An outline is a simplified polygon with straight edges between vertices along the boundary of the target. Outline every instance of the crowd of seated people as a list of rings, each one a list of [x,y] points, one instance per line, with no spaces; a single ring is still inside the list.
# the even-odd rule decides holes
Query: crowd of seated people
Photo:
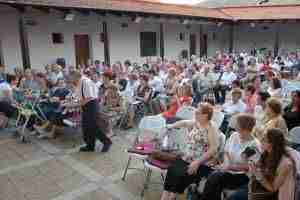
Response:
[[[268,163],[273,159],[278,139],[285,140],[289,131],[300,125],[300,86],[297,73],[300,69],[300,52],[287,53],[276,57],[269,54],[248,54],[244,52],[237,54],[229,54],[218,51],[215,56],[208,58],[200,58],[194,55],[191,60],[169,61],[165,59],[146,59],[145,63],[132,63],[128,59],[124,63],[118,62],[110,66],[97,61],[89,66],[76,67],[72,66],[46,65],[43,73],[32,69],[21,70],[17,67],[13,75],[6,73],[4,67],[0,66],[0,111],[8,117],[19,110],[15,107],[16,100],[13,93],[21,93],[27,98],[36,96],[44,100],[39,102],[46,119],[33,117],[27,128],[38,133],[42,137],[54,138],[57,127],[62,125],[63,120],[71,116],[72,111],[78,112],[75,105],[78,100],[76,96],[76,91],[68,79],[68,74],[73,71],[79,70],[97,85],[99,96],[100,111],[99,116],[101,120],[100,125],[111,138],[114,134],[114,126],[122,121],[126,130],[135,126],[140,118],[146,115],[160,115],[165,118],[170,127],[187,127],[192,129],[187,134],[182,157],[175,162],[168,170],[162,199],[175,199],[177,194],[182,192],[192,183],[206,176],[207,180],[203,193],[203,199],[220,199],[222,191],[227,188],[234,189],[247,185],[249,181],[247,174],[249,170],[256,170],[242,157],[242,153],[248,146],[254,146],[263,155],[260,162],[265,163],[266,171],[279,169],[287,163]],[[285,181],[292,180],[280,178],[281,174],[271,172],[265,187],[271,191],[278,191],[281,197]],[[217,138],[220,131],[224,132],[228,138],[226,142],[224,157],[221,161],[211,163],[217,150],[218,142]],[[195,106],[195,119],[190,121],[183,121],[176,117],[177,110],[185,106]],[[217,112],[222,112],[226,115],[221,128],[212,123],[212,115]],[[282,145],[281,157],[288,160],[288,153],[293,151]],[[287,84],[293,85],[293,89],[287,91]],[[209,99],[210,104],[202,104]],[[235,194],[232,198],[242,193]],[[229,133],[228,128],[232,129]]]

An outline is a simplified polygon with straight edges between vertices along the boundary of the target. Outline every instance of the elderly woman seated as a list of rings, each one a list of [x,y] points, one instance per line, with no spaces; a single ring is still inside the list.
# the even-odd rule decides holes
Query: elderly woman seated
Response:
[[[122,99],[120,95],[119,94],[118,88],[117,86],[113,84],[109,84],[107,87],[101,102],[100,113],[101,117],[100,118],[109,123],[106,125],[108,125],[107,130],[109,138],[110,137],[114,136],[113,129],[113,127],[117,122],[121,115],[119,113],[123,111],[122,104]]]
[[[195,114],[196,115],[195,120],[186,120],[180,121],[168,126],[168,128],[175,128],[184,127],[191,128],[191,130],[186,136],[184,142],[184,147],[182,151],[183,152],[182,156],[175,161],[168,169],[164,185],[164,191],[161,198],[163,200],[172,200],[176,199],[177,194],[182,194],[189,185],[198,181],[203,177],[208,176],[212,170],[207,164],[216,155],[219,144],[219,134],[218,130],[211,121],[213,114],[213,106],[207,103],[203,103],[205,104],[200,104]]]
[[[267,130],[273,128],[277,128],[281,130],[286,136],[288,132],[288,131],[286,123],[282,116],[282,105],[280,101],[276,98],[269,98],[266,103],[265,114],[266,118],[263,122],[259,127],[256,127],[255,132],[254,132],[257,138],[261,140],[264,136]]]
[[[243,187],[233,193],[229,200],[251,200],[252,192],[260,192],[260,199],[266,199],[263,197],[267,197],[268,199],[289,200],[295,200],[295,185],[296,175],[300,165],[300,158],[299,153],[292,149],[287,146],[287,144],[284,133],[278,129],[269,129],[264,137],[262,141],[262,148],[263,152],[261,157],[258,162],[253,162],[249,165],[252,183],[257,182],[264,188],[264,191],[255,191],[255,187],[251,187],[257,184],[250,184],[250,192],[248,189],[248,186]]]
[[[237,121],[237,132],[233,133],[227,141],[225,147],[224,162],[220,165],[213,168],[217,170],[215,172],[208,176],[204,189],[201,200],[221,200],[222,194],[223,189],[236,189],[244,185],[247,185],[249,181],[247,174],[246,174],[249,168],[248,161],[243,155],[243,152],[248,148],[255,150],[254,155],[255,157],[259,155],[260,147],[260,142],[256,138],[251,135],[252,131],[255,125],[255,119],[252,115],[248,114],[238,114]]]

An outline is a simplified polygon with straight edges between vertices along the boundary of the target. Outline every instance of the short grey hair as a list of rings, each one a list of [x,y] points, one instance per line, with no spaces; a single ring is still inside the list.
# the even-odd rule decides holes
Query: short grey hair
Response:
[[[69,80],[73,81],[77,81],[81,79],[82,75],[81,75],[80,71],[76,70],[77,71],[72,71],[69,75]]]

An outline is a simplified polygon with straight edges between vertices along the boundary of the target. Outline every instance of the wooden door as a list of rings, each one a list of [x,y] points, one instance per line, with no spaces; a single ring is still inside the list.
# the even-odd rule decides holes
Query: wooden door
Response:
[[[207,34],[203,34],[201,38],[200,54],[200,56],[207,56],[207,50],[208,46],[207,41]]]
[[[196,55],[196,34],[190,34],[190,58],[192,55]]]
[[[84,34],[79,34],[81,35],[76,35],[74,36],[75,44],[75,48],[76,64],[77,66],[81,65],[81,67],[86,66],[84,67],[88,66],[89,63],[88,62],[90,58],[90,46],[89,36]]]

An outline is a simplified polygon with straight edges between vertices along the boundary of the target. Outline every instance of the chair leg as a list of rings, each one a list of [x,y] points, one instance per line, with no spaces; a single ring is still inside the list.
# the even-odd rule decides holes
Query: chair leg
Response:
[[[165,177],[163,173],[161,173],[162,184],[163,182],[163,185],[165,181]]]
[[[146,190],[147,190],[151,179],[152,171],[153,170],[149,169],[148,168],[146,178],[144,184],[141,194],[142,199],[143,198]]]
[[[27,125],[30,119],[30,117],[26,118],[26,120],[22,128],[21,138],[22,142],[27,142],[27,136],[26,138],[27,135],[25,133]]]
[[[125,180],[129,166],[130,166],[130,161],[131,163],[132,158],[133,157],[129,156],[126,166],[126,167],[123,174],[122,179],[124,182]]]

